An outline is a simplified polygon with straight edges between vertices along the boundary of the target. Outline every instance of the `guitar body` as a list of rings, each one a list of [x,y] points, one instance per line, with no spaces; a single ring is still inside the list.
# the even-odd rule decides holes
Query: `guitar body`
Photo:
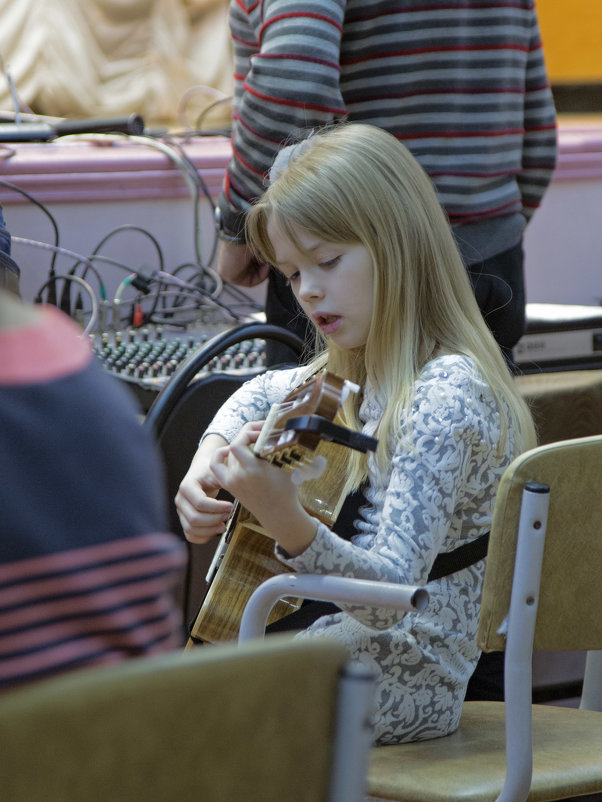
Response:
[[[274,540],[265,534],[254,517],[241,505],[236,503],[226,531],[217,550],[218,564],[201,607],[192,627],[188,647],[198,643],[215,643],[237,640],[241,618],[248,599],[258,586],[272,576],[291,571],[274,554]],[[329,374],[319,374],[320,384],[310,399],[301,393],[310,383],[291,393],[276,412],[276,423],[263,439],[256,451],[284,469],[291,470],[311,462],[318,456],[326,460],[326,468],[320,477],[305,481],[299,488],[299,498],[307,511],[328,525],[334,524],[344,501],[343,491],[346,483],[348,448],[374,449],[376,442],[364,437],[365,447],[326,440],[306,431],[295,433],[293,438],[279,436],[287,419],[297,418],[303,412],[317,410],[327,420],[333,420],[340,405],[342,380]],[[270,614],[268,624],[290,614],[300,607],[302,599],[288,599],[279,601]],[[281,407],[291,404],[290,408],[283,412]],[[276,436],[277,444],[270,442]],[[271,424],[269,417],[265,425]]]
[[[236,640],[243,611],[252,592],[264,581],[272,576],[283,573],[289,570],[274,556],[274,541],[256,529],[256,521],[241,505],[236,512],[236,518],[228,545],[192,628],[191,635],[194,641],[213,643]],[[289,605],[281,600],[272,611],[270,621],[277,620],[298,608],[300,602],[292,599]]]

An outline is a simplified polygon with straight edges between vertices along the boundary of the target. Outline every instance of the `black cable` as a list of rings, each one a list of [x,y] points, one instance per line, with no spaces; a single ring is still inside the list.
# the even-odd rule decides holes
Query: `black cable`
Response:
[[[114,229],[104,236],[94,249],[91,255],[96,256],[102,247],[114,236],[125,231],[136,231],[150,239],[156,249],[159,261],[159,269],[164,269],[164,258],[162,249],[157,239],[145,228],[132,224],[124,224]]]
[[[176,282],[178,292],[174,294],[175,300],[169,304],[163,291],[169,285],[163,280],[154,279],[158,282],[147,317],[157,318],[160,302],[164,316],[184,311],[181,307],[196,294],[198,310],[204,306],[203,298],[208,299],[212,306],[223,309],[233,320],[239,320],[241,316],[230,306],[217,298],[215,294],[220,287],[226,290],[241,303],[259,310],[264,308],[244,292],[226,282],[217,285],[214,272],[203,264],[200,255],[200,241],[198,224],[200,199],[204,195],[213,209],[214,203],[206,183],[181,143],[167,137],[167,146],[172,149],[182,171],[188,176],[191,192],[194,199],[196,263],[192,262],[181,265],[171,272],[174,276],[183,269],[190,268],[194,271],[192,279],[195,283],[192,288],[183,287]],[[74,277],[80,265],[85,265],[80,276],[83,281],[90,269],[98,280],[102,301],[106,298],[103,281],[100,273],[93,263],[102,261],[132,273],[139,273],[141,269],[132,267],[112,258],[99,254],[100,249],[115,235],[128,231],[136,231],[149,239],[156,250],[160,271],[164,272],[164,255],[157,238],[145,228],[131,224],[124,224],[112,230],[102,238],[88,258],[82,256],[71,267],[69,275]],[[55,244],[53,250],[48,279],[43,288],[48,287],[48,303],[56,304],[57,293],[55,277],[57,255],[62,250],[59,246],[59,229],[55,219],[46,206],[20,187],[0,179],[0,184],[21,194],[41,209],[49,218],[54,231]],[[71,311],[71,281],[66,280],[61,297],[61,306],[69,315]],[[216,230],[209,262],[214,260],[218,239]],[[141,303],[139,296],[133,304],[132,308]],[[150,300],[146,294],[145,300]]]
[[[92,306],[92,310],[90,319],[83,333],[85,334],[89,333],[97,322],[98,318],[99,307],[98,300],[93,290],[87,282],[79,277],[75,276],[55,274],[47,279],[39,289],[36,297],[33,303],[38,304],[42,302],[42,293],[45,288],[55,284],[59,280],[63,280],[67,282],[75,282],[85,288],[91,300]],[[83,312],[83,301],[81,307]]]
[[[212,196],[202,176],[180,143],[175,140],[172,135],[161,135],[161,146],[159,150],[173,151],[172,159],[187,179],[193,198],[194,249],[197,262],[201,271],[200,278],[203,279],[207,277],[207,267],[203,262],[200,251],[200,237],[199,212],[201,193],[206,197],[213,211],[214,207]],[[146,140],[150,143],[157,143],[159,138],[144,134],[136,137],[123,136],[139,142]],[[215,232],[208,264],[213,262],[217,249],[218,238],[216,229]],[[159,144],[155,144],[151,146],[157,148]]]
[[[87,265],[80,276],[85,279],[88,269],[93,270],[96,274],[102,287],[104,287],[98,272],[94,267],[93,262],[98,261],[103,262],[127,271],[131,273],[136,273],[140,270],[110,257],[101,255],[98,252],[103,245],[112,237],[118,233],[128,230],[134,230],[140,232],[150,239],[157,251],[160,267],[162,269],[164,261],[163,253],[160,245],[158,241],[147,229],[131,224],[125,224],[110,231],[96,246],[90,256],[86,259],[82,259],[74,265],[70,271],[71,275],[75,275],[75,272],[81,264]],[[70,306],[70,286],[66,286],[63,290],[63,294],[61,298],[61,307],[65,312]]]
[[[85,279],[85,274],[89,269],[93,272],[98,282],[100,295],[102,300],[106,300],[106,291],[103,279],[98,270],[93,264],[91,260],[83,257],[76,260],[76,261],[69,271],[70,276],[76,276],[77,267],[85,263],[86,269],[80,278]],[[66,282],[60,297],[59,305],[62,311],[69,315],[71,314],[71,282]]]

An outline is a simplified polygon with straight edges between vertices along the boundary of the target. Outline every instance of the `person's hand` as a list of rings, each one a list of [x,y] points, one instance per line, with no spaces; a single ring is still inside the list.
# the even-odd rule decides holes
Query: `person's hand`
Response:
[[[209,466],[213,454],[227,442],[218,435],[208,435],[199,448],[188,471],[182,480],[175,498],[176,507],[185,537],[190,543],[205,543],[226,530],[226,524],[232,510],[232,502],[215,499],[221,487]]]
[[[250,287],[258,285],[268,277],[270,267],[265,263],[260,263],[253,255],[251,249],[244,245],[232,243],[222,240],[219,244],[217,263],[217,271],[220,277],[229,282],[236,285]]]
[[[289,555],[294,556],[304,551],[314,539],[316,532],[316,523],[303,508],[299,500],[297,486],[293,483],[290,473],[273,465],[265,459],[258,458],[252,449],[262,427],[262,422],[247,423],[230,445],[215,450],[210,461],[210,468],[216,484],[228,490],[257,520],[269,536],[276,540]]]

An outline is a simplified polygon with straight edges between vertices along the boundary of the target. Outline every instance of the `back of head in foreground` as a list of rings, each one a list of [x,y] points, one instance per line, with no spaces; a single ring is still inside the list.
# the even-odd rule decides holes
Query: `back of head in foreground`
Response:
[[[139,425],[136,406],[129,392],[103,370],[78,326],[54,306],[32,306],[0,288],[0,462],[7,476],[0,486],[1,525],[0,562],[0,692],[76,669],[118,662],[134,656],[171,650],[181,643],[181,622],[172,591],[180,578],[185,556],[180,540],[167,532],[162,470],[154,441]]]

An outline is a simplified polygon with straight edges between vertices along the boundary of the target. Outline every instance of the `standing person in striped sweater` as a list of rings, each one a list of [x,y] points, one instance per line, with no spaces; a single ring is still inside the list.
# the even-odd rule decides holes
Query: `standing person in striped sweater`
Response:
[[[253,286],[269,276],[266,307],[268,321],[306,333],[306,323],[290,291],[273,271],[253,261],[244,241],[245,213],[265,191],[267,175],[279,147],[312,129],[344,120],[369,123],[384,128],[406,144],[433,181],[440,201],[446,211],[484,317],[507,357],[524,330],[525,308],[522,241],[525,225],[540,203],[556,163],[556,120],[533,0],[453,0],[346,0],[231,0],[230,21],[235,58],[235,108],[232,141],[233,153],[215,215],[222,238],[218,262],[220,276],[238,285]],[[283,356],[272,352],[272,363]]]

